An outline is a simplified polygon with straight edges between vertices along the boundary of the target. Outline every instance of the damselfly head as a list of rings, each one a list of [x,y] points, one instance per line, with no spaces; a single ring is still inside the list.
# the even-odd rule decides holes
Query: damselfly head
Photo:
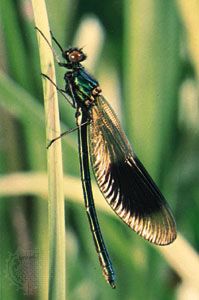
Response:
[[[64,57],[67,61],[67,62],[72,64],[75,63],[79,63],[85,60],[86,59],[86,55],[83,52],[81,48],[71,48],[63,52],[63,59]]]

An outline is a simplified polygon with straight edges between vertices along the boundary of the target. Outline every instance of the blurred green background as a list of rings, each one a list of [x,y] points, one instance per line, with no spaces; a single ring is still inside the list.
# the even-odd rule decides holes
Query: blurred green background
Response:
[[[86,0],[47,0],[47,7],[51,30],[64,47],[73,46],[84,47],[84,51],[88,54],[88,59],[85,63],[91,73],[99,80],[104,95],[114,108],[138,156],[154,179],[172,207],[176,220],[178,229],[195,249],[199,250],[199,227],[198,223],[199,207],[199,175],[199,94],[199,64],[197,59],[199,51],[199,4],[193,1],[112,0],[108,1]],[[2,0],[0,4],[0,172],[0,228],[1,232],[0,249],[0,299],[43,299],[47,283],[47,269],[48,225],[46,187],[40,176],[46,171],[46,145],[41,78],[37,44],[31,2],[26,0]],[[114,216],[99,210],[99,220],[117,275],[117,289],[113,290],[107,285],[102,276],[89,230],[83,203],[81,188],[77,191],[82,199],[82,204],[66,198],[67,260],[68,299],[92,299],[149,299],[192,299],[193,291],[185,287],[179,273],[175,273],[156,249],[135,234]],[[76,132],[63,139],[63,158],[64,172],[80,181],[79,172]],[[74,112],[60,96],[60,113],[63,124],[62,130],[75,127]],[[20,172],[27,172],[25,177],[29,178],[37,172],[32,183],[31,191],[19,192],[26,188],[26,180],[19,180]],[[63,76],[65,71],[57,68],[57,82],[60,87],[64,87]],[[6,196],[1,189],[4,178],[4,184],[11,193]],[[5,176],[14,174],[17,176],[11,181]]]

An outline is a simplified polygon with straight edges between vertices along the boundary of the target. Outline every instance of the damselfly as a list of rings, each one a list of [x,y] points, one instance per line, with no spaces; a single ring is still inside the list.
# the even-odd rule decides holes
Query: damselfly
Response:
[[[148,173],[133,151],[116,115],[111,107],[103,96],[102,91],[97,80],[92,77],[85,69],[81,63],[87,58],[81,48],[71,48],[64,50],[55,38],[51,36],[61,51],[65,62],[61,62],[57,59],[58,65],[67,69],[67,71],[64,76],[65,84],[65,89],[57,88],[63,94],[70,104],[76,111],[76,120],[78,135],[79,158],[82,184],[86,210],[94,242],[105,280],[115,289],[115,276],[110,258],[103,239],[99,225],[94,204],[90,174],[90,161],[98,185],[105,199],[114,211],[130,228],[150,242],[157,245],[166,245],[172,243],[176,237],[176,225],[170,209],[165,199]],[[46,39],[41,31],[38,29],[42,36]]]

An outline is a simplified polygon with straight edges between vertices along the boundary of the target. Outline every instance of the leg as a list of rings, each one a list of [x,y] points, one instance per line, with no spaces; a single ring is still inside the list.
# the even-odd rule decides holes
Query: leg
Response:
[[[49,80],[56,88],[64,97],[69,103],[71,106],[75,108],[73,98],[72,101],[71,100],[68,95],[67,95],[65,90],[58,87],[52,80],[48,75],[42,73],[42,76]]]
[[[66,83],[66,86],[69,92],[69,94],[71,97],[73,103],[73,107],[76,108],[77,108],[77,106],[74,92],[73,91],[73,87],[71,81],[72,77],[72,73],[70,72],[66,72],[68,73],[65,73],[64,79]]]
[[[53,53],[54,58],[58,64],[62,64],[61,63],[57,54],[53,48],[50,43],[45,36],[41,30],[37,27],[34,28],[41,34],[41,35],[45,40],[52,51]]]
[[[57,140],[60,138],[61,138],[66,135],[75,131],[79,129],[79,126],[77,126],[77,127],[70,129],[60,134],[61,135],[51,140],[47,146],[47,149]],[[86,121],[80,125],[80,127],[84,126],[85,124],[89,124],[89,121]]]
[[[54,49],[51,45],[50,43],[45,36],[41,30],[37,27],[34,28],[41,34],[41,35],[45,40],[52,51],[53,53],[54,58],[58,64],[59,66],[67,68],[68,66],[68,64],[64,62],[61,62],[57,54]],[[51,36],[53,40],[57,45],[61,51],[63,55],[63,53],[64,51],[60,44],[58,42],[53,35],[51,31],[50,32]]]

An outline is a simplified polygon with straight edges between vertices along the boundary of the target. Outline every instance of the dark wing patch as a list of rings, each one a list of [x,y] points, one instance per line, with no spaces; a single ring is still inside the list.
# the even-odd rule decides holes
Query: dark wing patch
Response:
[[[97,100],[96,105],[92,107],[91,111],[90,138],[90,151],[93,170],[100,189],[106,200],[118,216],[130,227],[139,234],[152,243],[160,245],[165,245],[171,243],[176,237],[176,229],[175,222],[170,209],[167,203],[148,173],[133,152],[131,147],[126,137],[114,112],[104,98],[100,96]]]

